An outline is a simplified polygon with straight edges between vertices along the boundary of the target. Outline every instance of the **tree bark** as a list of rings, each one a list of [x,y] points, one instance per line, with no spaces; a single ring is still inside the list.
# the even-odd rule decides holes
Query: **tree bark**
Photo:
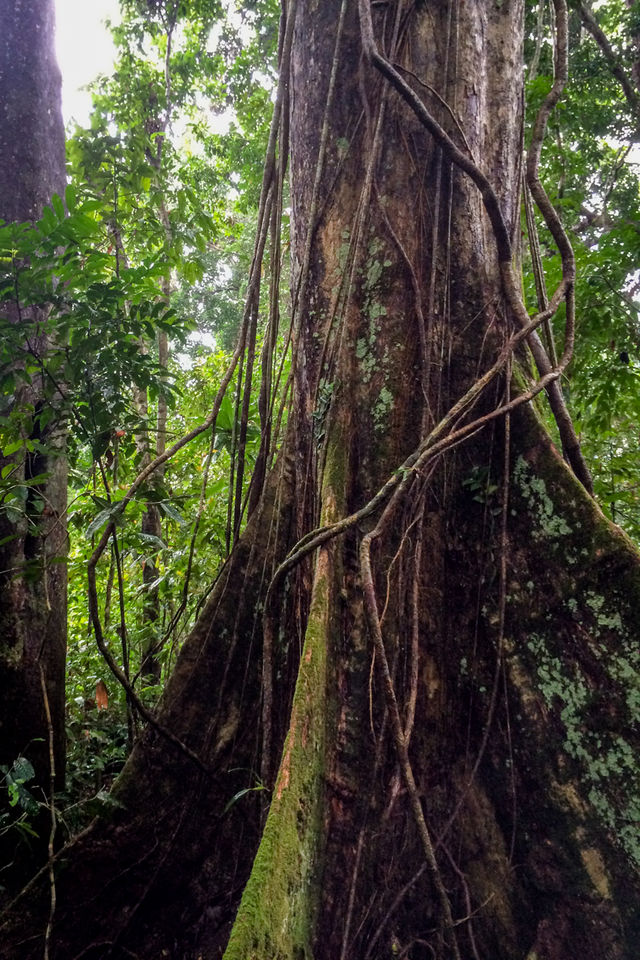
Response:
[[[558,455],[531,404],[494,417],[497,408],[527,390],[529,364],[523,348],[456,421],[457,429],[485,414],[487,423],[431,459],[410,459],[429,433],[490,368],[518,322],[504,284],[505,266],[481,194],[364,53],[357,5],[329,0],[286,5],[296,19],[290,73],[295,395],[284,452],[180,659],[159,715],[207,764],[205,774],[152,731],[144,734],[116,787],[113,807],[63,855],[51,957],[220,957],[235,960],[413,957],[567,960],[583,953],[633,960],[638,942],[640,837],[637,825],[640,564],[635,548],[604,517]],[[375,41],[462,152],[473,157],[495,192],[508,238],[519,233],[522,127],[522,2],[424,3],[371,6]],[[6,958],[39,956],[38,912],[47,892],[38,883],[14,905],[2,930]],[[296,540],[320,526],[314,553],[275,572]],[[259,767],[272,801],[263,830],[255,785]],[[79,907],[90,919],[80,932],[74,919]],[[298,659],[299,628],[307,634]]]
[[[631,960],[638,933],[638,833],[631,825],[637,781],[636,642],[637,554],[619,531],[611,528],[559,458],[534,412],[521,410],[442,457],[412,483],[391,514],[374,546],[373,583],[403,736],[393,736],[393,710],[363,605],[364,576],[357,544],[372,522],[321,549],[316,561],[312,606],[288,736],[266,826],[224,958],[483,957],[565,960],[582,949]],[[292,256],[300,264],[308,230],[315,230],[309,282],[302,294],[297,410],[312,408],[323,376],[333,389],[323,466],[315,480],[323,524],[354,512],[370,499],[423,435],[491,364],[514,321],[500,285],[496,243],[477,188],[443,156],[410,110],[361,57],[359,22],[348,14],[338,57],[337,99],[327,118],[332,149],[322,181],[323,212],[318,224],[310,223],[311,193],[341,4],[304,4],[297,14],[291,82]],[[392,8],[379,4],[374,24],[377,43],[455,142],[471,154],[493,186],[511,236],[518,228],[521,136],[522,4],[407,4],[394,25]],[[336,365],[322,371],[319,360],[324,337],[335,343]],[[351,264],[351,288],[337,312],[335,288]],[[507,388],[504,380],[472,415],[488,411]],[[609,720],[602,719],[602,690],[607,690]]]
[[[53,419],[42,436],[37,418],[41,408],[42,385],[36,377],[15,401],[31,405],[34,412],[30,438],[47,447],[49,453],[29,453],[19,462],[13,457],[16,468],[14,479],[29,484],[30,479],[45,472],[49,479],[35,487],[30,486],[23,522],[12,523],[3,512],[0,516],[0,763],[10,767],[20,753],[34,762],[38,799],[49,796],[50,755],[49,740],[51,733],[57,785],[64,786],[65,745],[66,567],[66,472],[64,429]],[[54,11],[52,0],[32,0],[19,4],[3,0],[0,4],[0,216],[6,222],[37,221],[54,192],[63,197],[66,183],[64,133],[61,111],[61,79],[53,49]],[[18,303],[3,305],[12,320],[35,319],[30,312],[27,316]],[[44,673],[52,723],[49,729],[41,684],[41,669]],[[38,349],[46,349],[45,338],[39,338]],[[42,307],[40,320],[46,321],[46,309]]]

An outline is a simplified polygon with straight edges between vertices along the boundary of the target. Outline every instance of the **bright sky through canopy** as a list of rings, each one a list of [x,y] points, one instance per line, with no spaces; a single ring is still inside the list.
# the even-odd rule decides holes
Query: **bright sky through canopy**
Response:
[[[80,90],[101,73],[109,74],[113,68],[114,49],[111,37],[104,24],[106,17],[117,23],[120,17],[118,0],[56,0],[56,46],[57,56],[63,79],[63,112],[66,125],[72,119],[85,126],[88,122],[92,100],[87,90]]]

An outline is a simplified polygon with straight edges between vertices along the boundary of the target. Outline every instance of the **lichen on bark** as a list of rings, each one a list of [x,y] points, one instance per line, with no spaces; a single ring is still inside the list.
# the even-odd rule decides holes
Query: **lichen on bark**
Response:
[[[514,465],[513,542],[528,542],[526,562],[522,550],[514,550],[512,594],[509,598],[509,620],[512,633],[511,656],[527,667],[540,710],[547,717],[545,739],[553,730],[557,759],[554,777],[561,793],[563,783],[580,784],[581,801],[571,806],[586,830],[603,836],[637,869],[640,865],[640,821],[637,797],[640,792],[640,637],[637,614],[640,591],[640,562],[635,548],[621,530],[612,525],[568,473],[566,466],[540,447],[527,458],[521,455]]]

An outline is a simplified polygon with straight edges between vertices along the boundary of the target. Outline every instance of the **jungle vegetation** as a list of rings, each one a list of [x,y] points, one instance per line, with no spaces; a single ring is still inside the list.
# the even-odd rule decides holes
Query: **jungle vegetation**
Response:
[[[282,0],[122,0],[114,74],[95,81],[90,126],[66,131],[66,167],[51,1],[0,2],[0,118],[0,957],[273,960],[567,960],[588,953],[616,960],[635,960],[640,939],[640,512],[640,192],[640,6],[629,0]]]

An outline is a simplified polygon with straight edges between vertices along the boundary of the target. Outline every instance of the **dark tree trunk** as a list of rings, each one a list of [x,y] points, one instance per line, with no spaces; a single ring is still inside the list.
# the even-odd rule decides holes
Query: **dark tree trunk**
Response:
[[[638,939],[638,831],[631,825],[637,787],[637,602],[640,573],[636,551],[606,521],[558,457],[532,409],[521,408],[425,466],[397,499],[372,546],[375,600],[407,750],[398,744],[379,651],[374,648],[361,546],[379,511],[318,551],[312,604],[289,732],[265,831],[225,957],[231,960],[282,958],[455,957],[566,960],[582,950],[632,960]],[[335,45],[340,2],[298,6],[291,77],[292,249],[299,271],[309,230],[315,230],[309,275],[300,312],[297,409],[303,419],[326,391],[332,397],[313,483],[322,524],[359,510],[491,363],[516,322],[502,283],[497,243],[477,187],[443,155],[410,108],[361,55],[360,26],[351,4],[338,54]],[[377,43],[460,149],[474,158],[496,192],[509,235],[519,233],[522,126],[522,3],[505,2],[372,5]],[[320,187],[321,217],[314,223],[312,192],[332,60],[338,56],[337,95],[326,116],[331,144]],[[469,420],[505,401],[508,383],[501,377],[482,395]],[[524,389],[520,373],[509,389]]]
[[[342,33],[340,0],[293,4],[296,18],[290,75],[293,291],[302,284],[295,326],[295,398],[284,452],[179,662],[161,707],[160,720],[197,752],[211,772],[203,773],[155,732],[144,734],[114,791],[114,805],[62,856],[52,957],[215,957],[237,960],[335,960],[383,957],[566,960],[585,953],[622,960],[636,956],[640,900],[637,790],[640,565],[632,545],[608,523],[557,454],[531,405],[503,414],[437,457],[406,460],[490,366],[518,321],[504,275],[511,258],[508,235],[519,235],[523,3],[519,0],[372,5],[376,42],[463,153],[472,155],[493,186],[507,229],[500,256],[481,194],[362,53],[361,26],[355,4],[347,3]],[[47,888],[36,884],[6,918],[4,957],[40,956]],[[390,477],[389,493],[290,571],[266,598],[266,587],[294,541],[318,524],[327,527],[366,505]],[[508,365],[453,424],[461,427],[526,389],[529,365],[522,349],[513,378]],[[259,794],[237,794],[255,784],[258,768],[273,789],[267,822],[260,830]],[[292,706],[299,635],[296,626],[306,633]],[[363,548],[372,534],[370,578]]]
[[[31,485],[22,522],[13,523],[0,513],[0,763],[10,766],[20,753],[34,762],[38,800],[49,794],[50,755],[49,746],[50,729],[46,717],[41,679],[44,675],[51,714],[56,777],[60,787],[64,784],[65,740],[64,717],[64,687],[66,644],[66,470],[63,429],[53,421],[48,427],[43,437],[36,421],[40,408],[41,386],[36,377],[15,401],[31,405],[35,413],[30,438],[47,447],[51,455],[36,452],[17,462],[13,479],[26,481],[45,472],[49,478],[36,488]],[[66,183],[64,133],[61,111],[61,76],[54,57],[54,0],[0,0],[0,217],[8,222],[36,221],[55,192],[63,197]],[[14,321],[29,319],[18,303],[3,305]],[[46,348],[41,338],[38,349]]]
[[[49,0],[26,0],[20,3],[3,0],[0,4],[0,24],[2,40],[0,48],[0,145],[2,152],[0,160],[0,217],[7,222],[37,220],[54,193],[63,194],[66,181],[65,172],[64,131],[61,110],[61,78],[54,51],[54,4]]]

